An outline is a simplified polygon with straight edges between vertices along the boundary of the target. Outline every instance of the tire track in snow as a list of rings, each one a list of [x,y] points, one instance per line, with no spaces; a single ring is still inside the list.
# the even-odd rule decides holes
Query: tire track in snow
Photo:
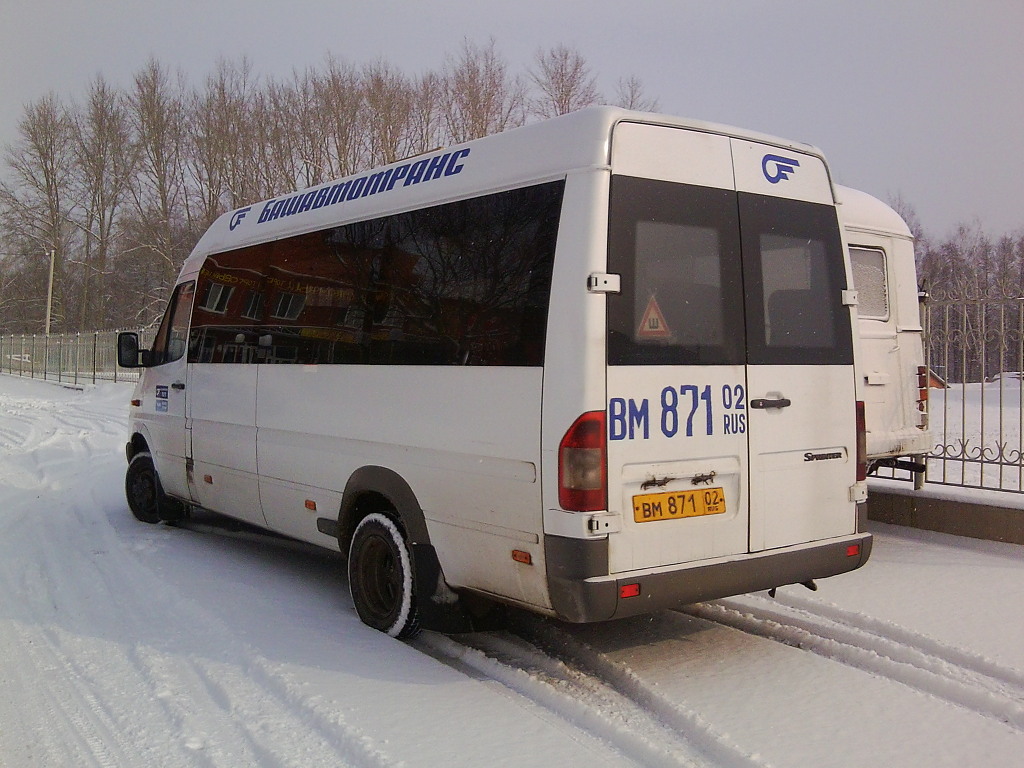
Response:
[[[136,562],[120,561],[96,576],[112,595],[120,593],[123,601],[127,598],[133,622],[140,628],[166,628],[168,636],[185,625],[191,628],[188,645],[178,648],[171,640],[159,644],[137,643],[126,653],[134,677],[159,703],[183,746],[205,764],[229,766],[241,764],[268,766],[343,765],[358,768],[377,768],[394,764],[369,737],[336,713],[326,717],[293,692],[261,653],[236,637],[229,627],[192,600],[167,587]],[[128,578],[138,585],[129,594],[119,587]]]
[[[1020,671],[1002,666],[979,655],[951,647],[888,622],[797,598],[787,597],[786,602],[774,603],[767,598],[745,596],[690,606],[679,612],[817,654],[823,657],[901,684],[975,713],[1009,725],[1017,731],[1024,732],[1024,676]]]
[[[0,458],[3,462],[0,472],[0,501],[5,492],[16,495],[20,492],[57,488],[68,478],[90,471],[90,466],[98,460],[107,461],[118,454],[116,448],[126,433],[126,413],[112,411],[113,405],[102,400],[75,399],[71,402],[0,396],[0,409],[4,416],[0,432]]]
[[[332,721],[310,710],[301,699],[281,693],[287,685],[264,670],[268,663],[258,653],[245,649],[229,652],[223,659],[178,655],[148,647],[136,649],[133,656],[141,676],[146,678],[174,726],[183,735],[181,745],[212,766],[255,765],[272,766],[343,765],[352,768],[378,768],[394,765],[394,761],[375,748],[373,741],[339,717]]]
[[[602,744],[634,765],[695,768],[698,764],[692,750],[678,746],[679,738],[663,730],[659,735],[650,725],[651,718],[635,711],[635,706],[595,682],[589,680],[536,650],[516,646],[515,640],[492,634],[488,637],[481,634],[460,637],[458,641],[448,636],[425,633],[409,644],[448,666],[469,676],[491,680],[590,739]]]
[[[34,663],[60,669],[57,703],[70,679],[81,692],[108,704],[114,717],[108,729],[96,731],[96,708],[81,706],[80,696],[70,697],[70,732],[109,734],[97,743],[117,744],[116,735],[131,726],[141,735],[141,743],[124,742],[116,753],[128,758],[81,763],[102,768],[109,765],[162,764],[209,766],[259,765],[269,766],[336,765],[371,768],[394,764],[365,735],[338,716],[330,719],[310,710],[299,696],[289,696],[288,684],[265,670],[271,665],[261,654],[234,636],[217,618],[175,591],[158,585],[144,568],[97,565],[89,579],[94,596],[102,589],[121,600],[119,641],[99,641],[65,629],[45,631],[33,644],[48,656]],[[152,744],[159,733],[162,753],[155,762],[140,759],[140,750]],[[191,627],[187,641],[179,646],[173,638],[182,625]],[[129,581],[137,586],[131,591],[122,588]],[[96,615],[85,619],[86,626],[96,622]],[[133,712],[128,701],[140,702]],[[81,709],[87,716],[74,716]]]
[[[80,443],[73,419],[65,419],[61,428],[36,437],[54,441],[33,464],[38,489],[44,492],[44,503],[60,513],[25,517],[31,528],[18,533],[24,544],[0,564],[5,583],[17,585],[18,605],[3,626],[21,628],[7,636],[33,678],[22,685],[31,706],[24,727],[33,729],[34,746],[18,737],[19,749],[46,756],[43,765],[109,768],[131,765],[231,766],[245,764],[269,766],[340,765],[369,768],[395,764],[368,736],[344,721],[340,713],[315,711],[258,651],[239,639],[209,610],[166,583],[138,557],[149,541],[166,534],[161,529],[132,528],[130,539],[95,511],[109,509],[114,460]],[[90,481],[74,479],[88,461]],[[43,720],[51,726],[35,736],[36,724]]]
[[[123,617],[106,609],[117,596],[127,605],[133,617],[138,603],[122,585],[129,582],[111,570],[105,548],[89,535],[80,536],[84,549],[60,540],[65,534],[62,528],[52,527],[53,541],[32,541],[17,561],[8,565],[24,569],[21,583],[11,576],[5,583],[19,583],[21,603],[18,619],[7,624],[18,627],[19,642],[11,645],[26,655],[26,668],[34,673],[30,697],[43,699],[27,708],[28,713],[42,709],[47,713],[46,743],[50,756],[45,765],[113,768],[128,765],[152,765],[213,766],[200,755],[190,754],[177,738],[180,732],[162,707],[153,685],[133,657],[142,643],[127,621],[128,631],[108,634],[95,628],[122,625]],[[61,572],[69,566],[80,578],[69,580]],[[88,566],[80,564],[81,558],[96,555]],[[112,583],[111,577],[121,578],[120,587]]]
[[[96,697],[95,687],[74,661],[74,657],[61,648],[52,631],[30,631],[26,624],[14,628],[20,640],[18,647],[24,651],[26,668],[46,674],[35,675],[30,689],[23,691],[32,701],[22,701],[22,706],[30,706],[35,711],[45,711],[47,727],[36,733],[40,746],[49,754],[41,764],[57,766],[81,766],[85,768],[117,768],[130,764],[137,752],[124,737],[122,730]]]
[[[4,415],[3,424],[0,428],[0,454],[20,452],[34,448],[39,442],[42,435],[49,435],[47,431],[38,429],[38,415],[28,413],[25,411],[39,411],[38,407],[27,407],[25,402],[8,397],[0,397],[0,408]]]
[[[219,701],[223,710],[244,723],[256,753],[271,753],[271,747],[264,743],[267,735],[260,732],[259,724],[272,723],[276,734],[272,749],[288,755],[301,755],[294,765],[343,765],[355,768],[384,768],[395,764],[394,760],[376,746],[375,740],[347,721],[338,710],[324,712],[297,693],[284,674],[274,669],[272,663],[254,651],[244,651],[245,665],[232,668],[206,661],[196,667],[213,699]],[[290,734],[299,734],[300,743],[287,747]],[[319,757],[311,754],[314,748],[324,754]],[[260,760],[259,765],[269,765],[268,761]]]
[[[1024,699],[1024,671],[1006,666],[977,653],[943,643],[931,637],[905,628],[892,622],[857,612],[846,610],[834,605],[793,595],[778,595],[777,602],[786,606],[871,633],[901,645],[907,646],[946,662],[950,665],[972,671],[1006,686]],[[762,604],[773,605],[765,598],[746,596],[749,600],[758,601]]]
[[[453,638],[427,632],[411,644],[457,669],[492,679],[598,740],[603,741],[630,759],[644,766],[704,766],[709,764],[726,768],[766,768],[770,765],[758,755],[747,753],[695,711],[664,697],[626,666],[612,660],[545,619],[528,615],[517,616],[512,632],[478,633]]]

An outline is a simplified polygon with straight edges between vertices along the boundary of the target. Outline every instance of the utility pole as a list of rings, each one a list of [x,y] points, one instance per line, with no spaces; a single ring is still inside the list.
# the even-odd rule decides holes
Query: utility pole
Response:
[[[55,254],[55,250],[51,249],[49,253],[49,268],[48,291],[46,311],[45,322],[45,334],[48,338],[50,334],[53,291],[54,270]]]

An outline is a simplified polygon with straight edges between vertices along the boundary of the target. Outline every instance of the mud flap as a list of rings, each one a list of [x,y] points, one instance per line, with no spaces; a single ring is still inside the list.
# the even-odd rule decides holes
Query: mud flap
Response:
[[[461,633],[474,631],[472,618],[462,605],[458,595],[450,589],[445,581],[435,549],[430,544],[414,543],[411,547],[414,560],[416,598],[420,624],[423,628],[443,633]]]

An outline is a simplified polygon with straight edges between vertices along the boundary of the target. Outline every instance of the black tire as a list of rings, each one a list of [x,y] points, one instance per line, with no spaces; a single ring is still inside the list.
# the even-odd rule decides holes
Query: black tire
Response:
[[[163,491],[150,452],[139,452],[132,457],[126,473],[125,488],[127,502],[134,516],[140,521],[151,524],[163,521],[172,522],[182,519],[185,514],[184,504],[166,496]]]
[[[371,513],[362,519],[356,527],[349,550],[348,569],[350,592],[358,615],[365,624],[398,639],[406,639],[415,636],[420,630],[416,601],[413,561],[409,548],[396,522],[384,513]]]

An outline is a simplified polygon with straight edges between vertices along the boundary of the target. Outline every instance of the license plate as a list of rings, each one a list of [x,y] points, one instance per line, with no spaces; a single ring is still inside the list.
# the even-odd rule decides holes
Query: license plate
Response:
[[[633,497],[634,519],[637,523],[721,514],[726,512],[725,499],[723,489],[719,487],[692,490],[639,495]]]

